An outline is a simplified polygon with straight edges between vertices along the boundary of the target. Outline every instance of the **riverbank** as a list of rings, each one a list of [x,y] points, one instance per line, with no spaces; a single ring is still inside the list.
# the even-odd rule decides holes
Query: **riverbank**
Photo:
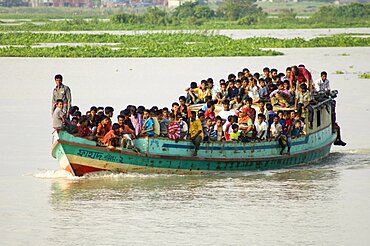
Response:
[[[338,35],[323,37],[318,37],[307,40],[301,38],[287,39],[260,37],[240,39],[234,39],[221,35],[215,35],[211,33],[195,34],[197,33],[161,33],[133,35],[95,34],[43,33],[0,33],[0,56],[7,57],[122,57],[198,57],[251,56],[273,56],[284,54],[270,49],[275,48],[298,48],[321,47],[366,47],[370,46],[370,37],[362,35]]]

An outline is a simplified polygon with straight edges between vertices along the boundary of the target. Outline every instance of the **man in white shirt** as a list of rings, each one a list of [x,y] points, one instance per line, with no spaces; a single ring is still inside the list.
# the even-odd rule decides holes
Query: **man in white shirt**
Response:
[[[265,121],[265,115],[261,113],[257,115],[259,116],[258,117],[255,123],[256,133],[256,138],[260,140],[266,140],[267,130],[267,125]]]
[[[321,73],[321,78],[315,81],[315,88],[316,92],[323,92],[327,94],[330,92],[330,83],[328,79],[327,78],[327,72],[323,71]]]

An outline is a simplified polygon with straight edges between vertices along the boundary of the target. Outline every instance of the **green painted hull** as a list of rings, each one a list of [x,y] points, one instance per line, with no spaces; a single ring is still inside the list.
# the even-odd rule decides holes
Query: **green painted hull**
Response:
[[[320,132],[303,138],[294,139],[290,155],[279,155],[280,148],[276,142],[266,142],[242,144],[240,143],[220,143],[202,144],[197,157],[192,157],[193,147],[190,142],[184,141],[176,143],[169,140],[161,139],[140,139],[136,141],[136,145],[140,147],[142,151],[138,153],[131,151],[126,151],[95,146],[94,142],[74,137],[64,132],[59,132],[53,149],[53,155],[59,162],[62,167],[75,175],[80,176],[90,172],[105,170],[123,172],[132,172],[179,173],[183,174],[192,173],[200,173],[222,171],[252,171],[285,168],[305,164],[323,158],[329,154],[332,142],[336,139],[336,134],[331,134],[323,141],[318,142],[314,140],[319,138]]]

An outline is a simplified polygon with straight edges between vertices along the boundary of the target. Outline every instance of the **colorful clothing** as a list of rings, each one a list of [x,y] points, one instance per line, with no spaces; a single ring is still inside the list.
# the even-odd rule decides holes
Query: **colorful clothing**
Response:
[[[238,132],[235,133],[235,132],[230,133],[230,140],[233,141],[238,141],[240,137],[240,133],[241,134],[238,130]]]
[[[196,137],[195,136],[199,131],[202,133],[198,134],[201,136],[201,140],[203,140],[204,137],[202,125],[200,120],[198,119],[199,120],[190,121],[189,134],[190,138]]]
[[[146,131],[152,128],[153,129],[145,133],[146,134],[150,136],[153,136],[155,132],[154,129],[154,120],[152,118],[148,118],[150,119],[146,119],[143,123],[142,122],[144,130],[146,130]]]
[[[180,124],[177,122],[171,122],[168,126],[168,138],[173,140],[177,140],[180,139]]]

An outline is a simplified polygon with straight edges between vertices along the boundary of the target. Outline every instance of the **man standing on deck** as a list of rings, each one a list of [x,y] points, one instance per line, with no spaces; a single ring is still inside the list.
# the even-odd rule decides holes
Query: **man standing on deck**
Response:
[[[52,110],[51,112],[53,113],[56,103],[57,100],[59,99],[63,100],[63,112],[67,119],[69,118],[69,112],[71,105],[71,93],[70,88],[62,83],[63,78],[62,75],[58,74],[56,74],[54,79],[55,79],[56,86],[53,90],[52,101]]]
[[[300,87],[300,84],[305,83],[307,84],[307,87],[311,93],[312,91],[312,83],[313,85],[312,77],[311,73],[304,67],[302,66],[298,67],[296,66],[292,66],[291,69],[290,77],[289,78],[290,84],[290,88],[292,88],[293,82],[296,82],[297,84],[296,83],[297,93]]]

